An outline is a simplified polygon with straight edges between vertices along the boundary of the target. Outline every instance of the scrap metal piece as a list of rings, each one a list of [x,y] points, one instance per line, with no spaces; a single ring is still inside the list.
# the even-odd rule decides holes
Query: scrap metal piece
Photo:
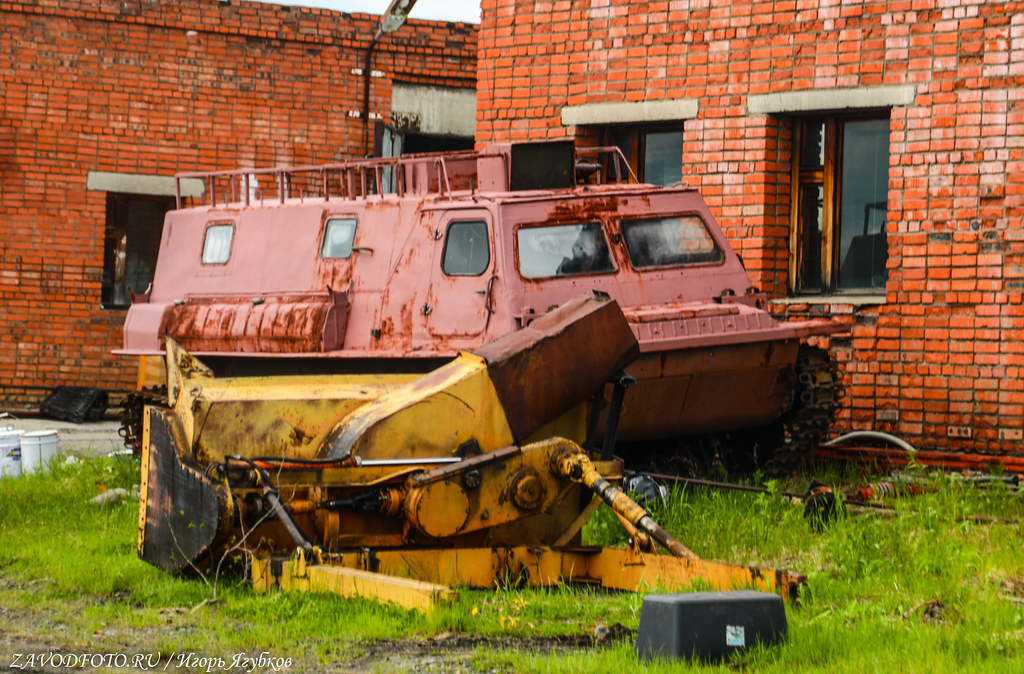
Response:
[[[586,401],[618,372],[639,357],[640,347],[618,304],[602,293],[592,292],[578,297],[535,319],[526,326],[472,351],[486,360],[491,379],[504,408],[514,437],[520,442],[556,415]]]
[[[254,586],[264,592],[273,588],[326,593],[330,592],[343,597],[361,597],[426,612],[438,605],[452,603],[458,599],[458,592],[447,586],[363,569],[331,564],[309,564],[301,548],[289,560],[271,560],[265,557],[254,560],[252,575]]]

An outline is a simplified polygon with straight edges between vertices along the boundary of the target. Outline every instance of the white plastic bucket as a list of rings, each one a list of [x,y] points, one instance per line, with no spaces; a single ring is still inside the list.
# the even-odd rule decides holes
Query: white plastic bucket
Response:
[[[58,438],[56,430],[25,432],[21,437],[21,458],[23,474],[29,474],[46,469],[50,461],[57,454]]]
[[[22,470],[20,456],[20,439],[24,431],[22,430],[12,430],[8,428],[0,431],[0,477],[20,477]]]

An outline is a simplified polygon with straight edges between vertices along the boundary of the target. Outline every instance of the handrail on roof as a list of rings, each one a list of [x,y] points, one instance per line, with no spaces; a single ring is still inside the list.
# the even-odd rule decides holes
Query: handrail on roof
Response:
[[[180,173],[175,176],[176,208],[182,208],[181,180],[198,179],[203,181],[209,196],[209,205],[216,206],[220,200],[249,205],[254,198],[253,180],[258,185],[260,176],[271,176],[282,204],[288,197],[296,177],[306,174],[319,177],[318,191],[323,198],[328,199],[332,196],[331,183],[333,174],[338,176],[339,194],[342,198],[356,198],[383,193],[385,180],[384,172],[391,168],[394,193],[402,196],[406,193],[409,167],[418,164],[426,164],[437,172],[437,193],[451,197],[452,187],[445,158],[434,155],[408,155],[400,157],[369,158],[333,164],[286,167],[237,169]],[[480,154],[468,151],[455,154],[466,156]],[[217,187],[226,180],[227,184],[222,193]]]
[[[360,159],[331,164],[288,167],[239,169],[180,173],[175,176],[176,208],[182,208],[181,181],[185,179],[203,180],[207,198],[202,201],[216,207],[223,196],[223,202],[248,205],[255,199],[263,200],[260,176],[270,177],[277,191],[277,197],[283,205],[297,186],[309,188],[313,194],[327,200],[334,196],[331,186],[335,175],[338,181],[338,196],[345,199],[365,198],[373,194],[393,193],[403,197],[409,190],[425,194],[436,194],[450,199],[454,190],[453,169],[459,181],[459,190],[467,183],[477,185],[482,178],[477,172],[481,169],[475,162],[467,169],[463,161],[495,156],[494,150],[462,151],[441,155],[434,153]],[[635,183],[640,183],[620,148],[614,146],[576,147],[575,154],[577,162],[582,155],[612,154],[616,182],[622,182],[621,166],[625,166],[630,179]],[[504,167],[504,180],[508,180],[511,170],[509,152],[499,151]],[[217,187],[225,182],[223,193]]]
[[[445,161],[443,157],[436,157],[434,164],[439,168],[438,175],[438,190],[441,191],[442,187],[442,183],[441,179],[443,175],[444,194],[449,198],[451,197],[451,186]]]

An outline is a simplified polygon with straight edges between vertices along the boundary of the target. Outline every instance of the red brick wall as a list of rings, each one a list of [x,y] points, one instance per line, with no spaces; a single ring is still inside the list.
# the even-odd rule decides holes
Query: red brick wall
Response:
[[[58,384],[97,386],[115,391],[134,386],[134,362],[109,355],[120,343],[124,312],[100,308],[106,193],[85,189],[89,171],[171,175],[176,172],[333,161],[365,154],[362,120],[349,114],[362,109],[363,77],[350,71],[364,66],[365,50],[379,23],[379,17],[238,1],[197,0],[157,3],[140,0],[99,3],[88,0],[42,0],[0,3],[0,278],[0,409],[33,408],[44,391]],[[370,112],[388,115],[392,81],[472,88],[475,84],[476,26],[414,20],[376,44],[373,67],[386,75],[372,80]]]
[[[477,142],[570,137],[577,130],[560,125],[563,105],[692,97],[699,101],[699,117],[684,124],[683,177],[701,190],[742,255],[757,285],[779,298],[787,291],[790,202],[790,129],[786,119],[746,113],[747,95],[801,90],[910,84],[917,88],[913,104],[892,109],[889,184],[889,282],[882,306],[779,304],[781,315],[838,314],[853,322],[852,337],[833,341],[845,372],[849,397],[838,428],[887,430],[926,448],[1022,452],[1021,430],[1024,425],[1024,222],[1024,8],[1020,2],[957,0],[940,3],[911,0],[849,2],[717,0],[661,1],[483,0],[480,33]]]

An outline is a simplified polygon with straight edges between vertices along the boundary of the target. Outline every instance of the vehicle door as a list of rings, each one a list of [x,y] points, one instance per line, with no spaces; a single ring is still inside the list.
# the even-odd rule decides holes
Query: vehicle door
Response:
[[[454,213],[437,211],[423,215],[434,218],[434,252],[429,290],[426,303],[421,308],[430,334],[435,337],[461,337],[481,335],[487,328],[493,307],[493,292],[497,276],[493,240],[493,219],[486,209],[472,209]]]

